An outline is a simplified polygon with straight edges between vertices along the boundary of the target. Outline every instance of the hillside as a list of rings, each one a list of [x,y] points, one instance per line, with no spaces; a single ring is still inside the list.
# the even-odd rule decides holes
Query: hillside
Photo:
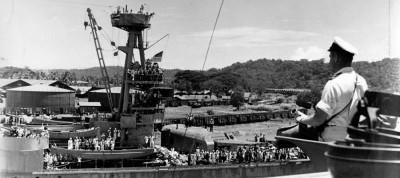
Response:
[[[92,84],[97,85],[102,84],[100,68],[99,67],[95,67],[84,69],[62,69],[40,70],[36,70],[28,68],[29,67],[21,68],[8,66],[0,68],[0,78],[23,79],[36,79],[55,80],[59,80],[64,82],[68,84],[72,84],[76,81],[80,80],[89,82]],[[107,72],[110,78],[110,82],[115,85],[119,85],[122,78],[123,66],[107,66]],[[164,70],[165,83],[170,83],[174,80],[174,76],[180,69],[174,69],[168,70]]]
[[[247,91],[261,92],[265,88],[299,88],[316,89],[321,90],[324,85],[331,75],[327,64],[322,60],[309,61],[305,59],[298,61],[266,59],[260,59],[254,61],[250,60],[244,63],[235,63],[227,67],[220,69],[213,68],[203,72],[197,71],[174,69],[164,69],[165,84],[180,90],[201,90],[210,89],[217,93],[236,88],[240,88]],[[59,80],[71,85],[78,80],[88,81],[92,84],[97,85],[102,84],[101,75],[99,67],[95,67],[86,69],[73,69],[67,70],[63,69],[41,70],[33,70],[28,68],[6,67],[1,67],[0,72],[0,78],[21,78]],[[366,79],[368,84],[371,89],[383,90],[391,92],[400,92],[400,59],[386,59],[374,62],[356,62],[352,64],[355,70]],[[120,66],[109,66],[107,69],[112,84],[119,85],[121,81],[123,68]]]
[[[265,88],[301,88],[321,90],[331,75],[328,64],[322,60],[309,61],[305,59],[298,61],[266,59],[260,59],[255,61],[250,60],[244,63],[236,63],[221,69],[211,69],[205,72],[193,71],[181,71],[176,74],[174,82],[174,87],[183,90],[196,90],[211,89],[220,93],[225,88],[231,89],[236,88],[241,88],[247,91],[261,92]],[[356,71],[366,79],[370,89],[382,90],[392,92],[400,92],[400,59],[386,59],[380,61],[372,62],[354,62],[353,66]]]

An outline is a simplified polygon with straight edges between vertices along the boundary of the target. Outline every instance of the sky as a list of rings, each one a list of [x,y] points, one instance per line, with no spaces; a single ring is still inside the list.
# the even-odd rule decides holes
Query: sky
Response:
[[[136,13],[143,4],[145,11],[155,13],[151,20],[151,27],[144,35],[150,46],[167,34],[168,36],[144,52],[146,58],[150,58],[160,51],[164,51],[163,60],[159,66],[169,69],[201,70],[205,60],[204,69],[222,68],[237,62],[244,62],[264,58],[269,59],[298,60],[302,59],[317,60],[322,58],[329,59],[327,50],[332,43],[335,36],[339,36],[357,48],[359,52],[353,61],[376,61],[388,57],[392,58],[400,57],[400,0],[237,0],[228,0],[224,1],[208,54],[206,59],[207,49],[222,0],[76,0],[0,0],[0,67],[6,66],[27,67],[34,69],[80,69],[99,66],[90,27],[85,30],[83,23],[88,20],[86,8],[90,8],[99,25],[103,28],[99,34],[106,66],[123,66],[125,54],[121,52],[114,56],[115,48],[109,44],[112,40],[119,46],[124,46],[127,41],[127,32],[111,26],[110,15],[119,6],[127,6]],[[135,50],[135,60],[139,60],[138,54]]]

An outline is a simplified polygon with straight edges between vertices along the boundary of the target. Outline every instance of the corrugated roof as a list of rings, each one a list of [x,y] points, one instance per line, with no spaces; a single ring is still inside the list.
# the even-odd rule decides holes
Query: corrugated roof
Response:
[[[0,81],[0,87],[2,87],[9,84],[14,82],[20,79],[5,79],[1,78]]]
[[[36,92],[51,92],[68,93],[74,93],[74,91],[69,90],[56,87],[54,87],[46,85],[34,85],[32,86],[19,87],[17,88],[9,89],[6,91],[19,91]]]
[[[56,80],[42,80],[26,79],[20,79],[32,85],[40,85],[38,84],[43,85],[49,85],[54,83],[58,81]]]

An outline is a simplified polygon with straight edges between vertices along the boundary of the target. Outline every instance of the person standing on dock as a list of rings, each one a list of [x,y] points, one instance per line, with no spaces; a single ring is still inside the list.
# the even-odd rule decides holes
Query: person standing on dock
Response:
[[[115,139],[112,139],[111,142],[111,151],[113,151],[115,147]]]
[[[213,132],[214,120],[211,116],[210,121],[210,132]]]
[[[154,142],[154,138],[152,134],[150,137],[150,148],[154,148],[155,143]]]
[[[111,136],[112,128],[110,126],[107,132],[108,132],[108,133],[107,137],[111,137],[112,135]]]
[[[117,128],[114,128],[113,135],[113,140],[116,140],[118,131],[117,132]]]
[[[71,137],[68,141],[68,149],[73,149],[73,141]]]

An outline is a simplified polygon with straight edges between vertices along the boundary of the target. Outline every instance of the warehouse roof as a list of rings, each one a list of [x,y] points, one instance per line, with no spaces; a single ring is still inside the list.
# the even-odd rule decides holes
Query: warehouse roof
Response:
[[[69,86],[65,84],[60,81],[56,80],[42,80],[26,79],[20,79],[30,84],[31,85],[43,85],[54,86],[59,88],[63,88],[69,90],[75,90]]]
[[[43,85],[50,85],[58,81],[56,80],[43,80],[27,79],[20,79],[32,85],[40,85],[38,84]]]
[[[0,81],[0,87],[2,87],[16,81],[18,79],[5,79],[1,78]]]
[[[43,80],[25,79],[0,79],[0,87],[4,89],[17,88],[17,87],[33,85],[42,85],[53,86],[70,90],[74,90],[74,89],[63,83],[59,81],[55,80]]]
[[[43,85],[32,85],[34,86],[29,86],[14,88],[6,90],[9,91],[19,91],[36,92],[50,92],[67,93],[74,93],[74,91],[60,88],[51,86]]]

